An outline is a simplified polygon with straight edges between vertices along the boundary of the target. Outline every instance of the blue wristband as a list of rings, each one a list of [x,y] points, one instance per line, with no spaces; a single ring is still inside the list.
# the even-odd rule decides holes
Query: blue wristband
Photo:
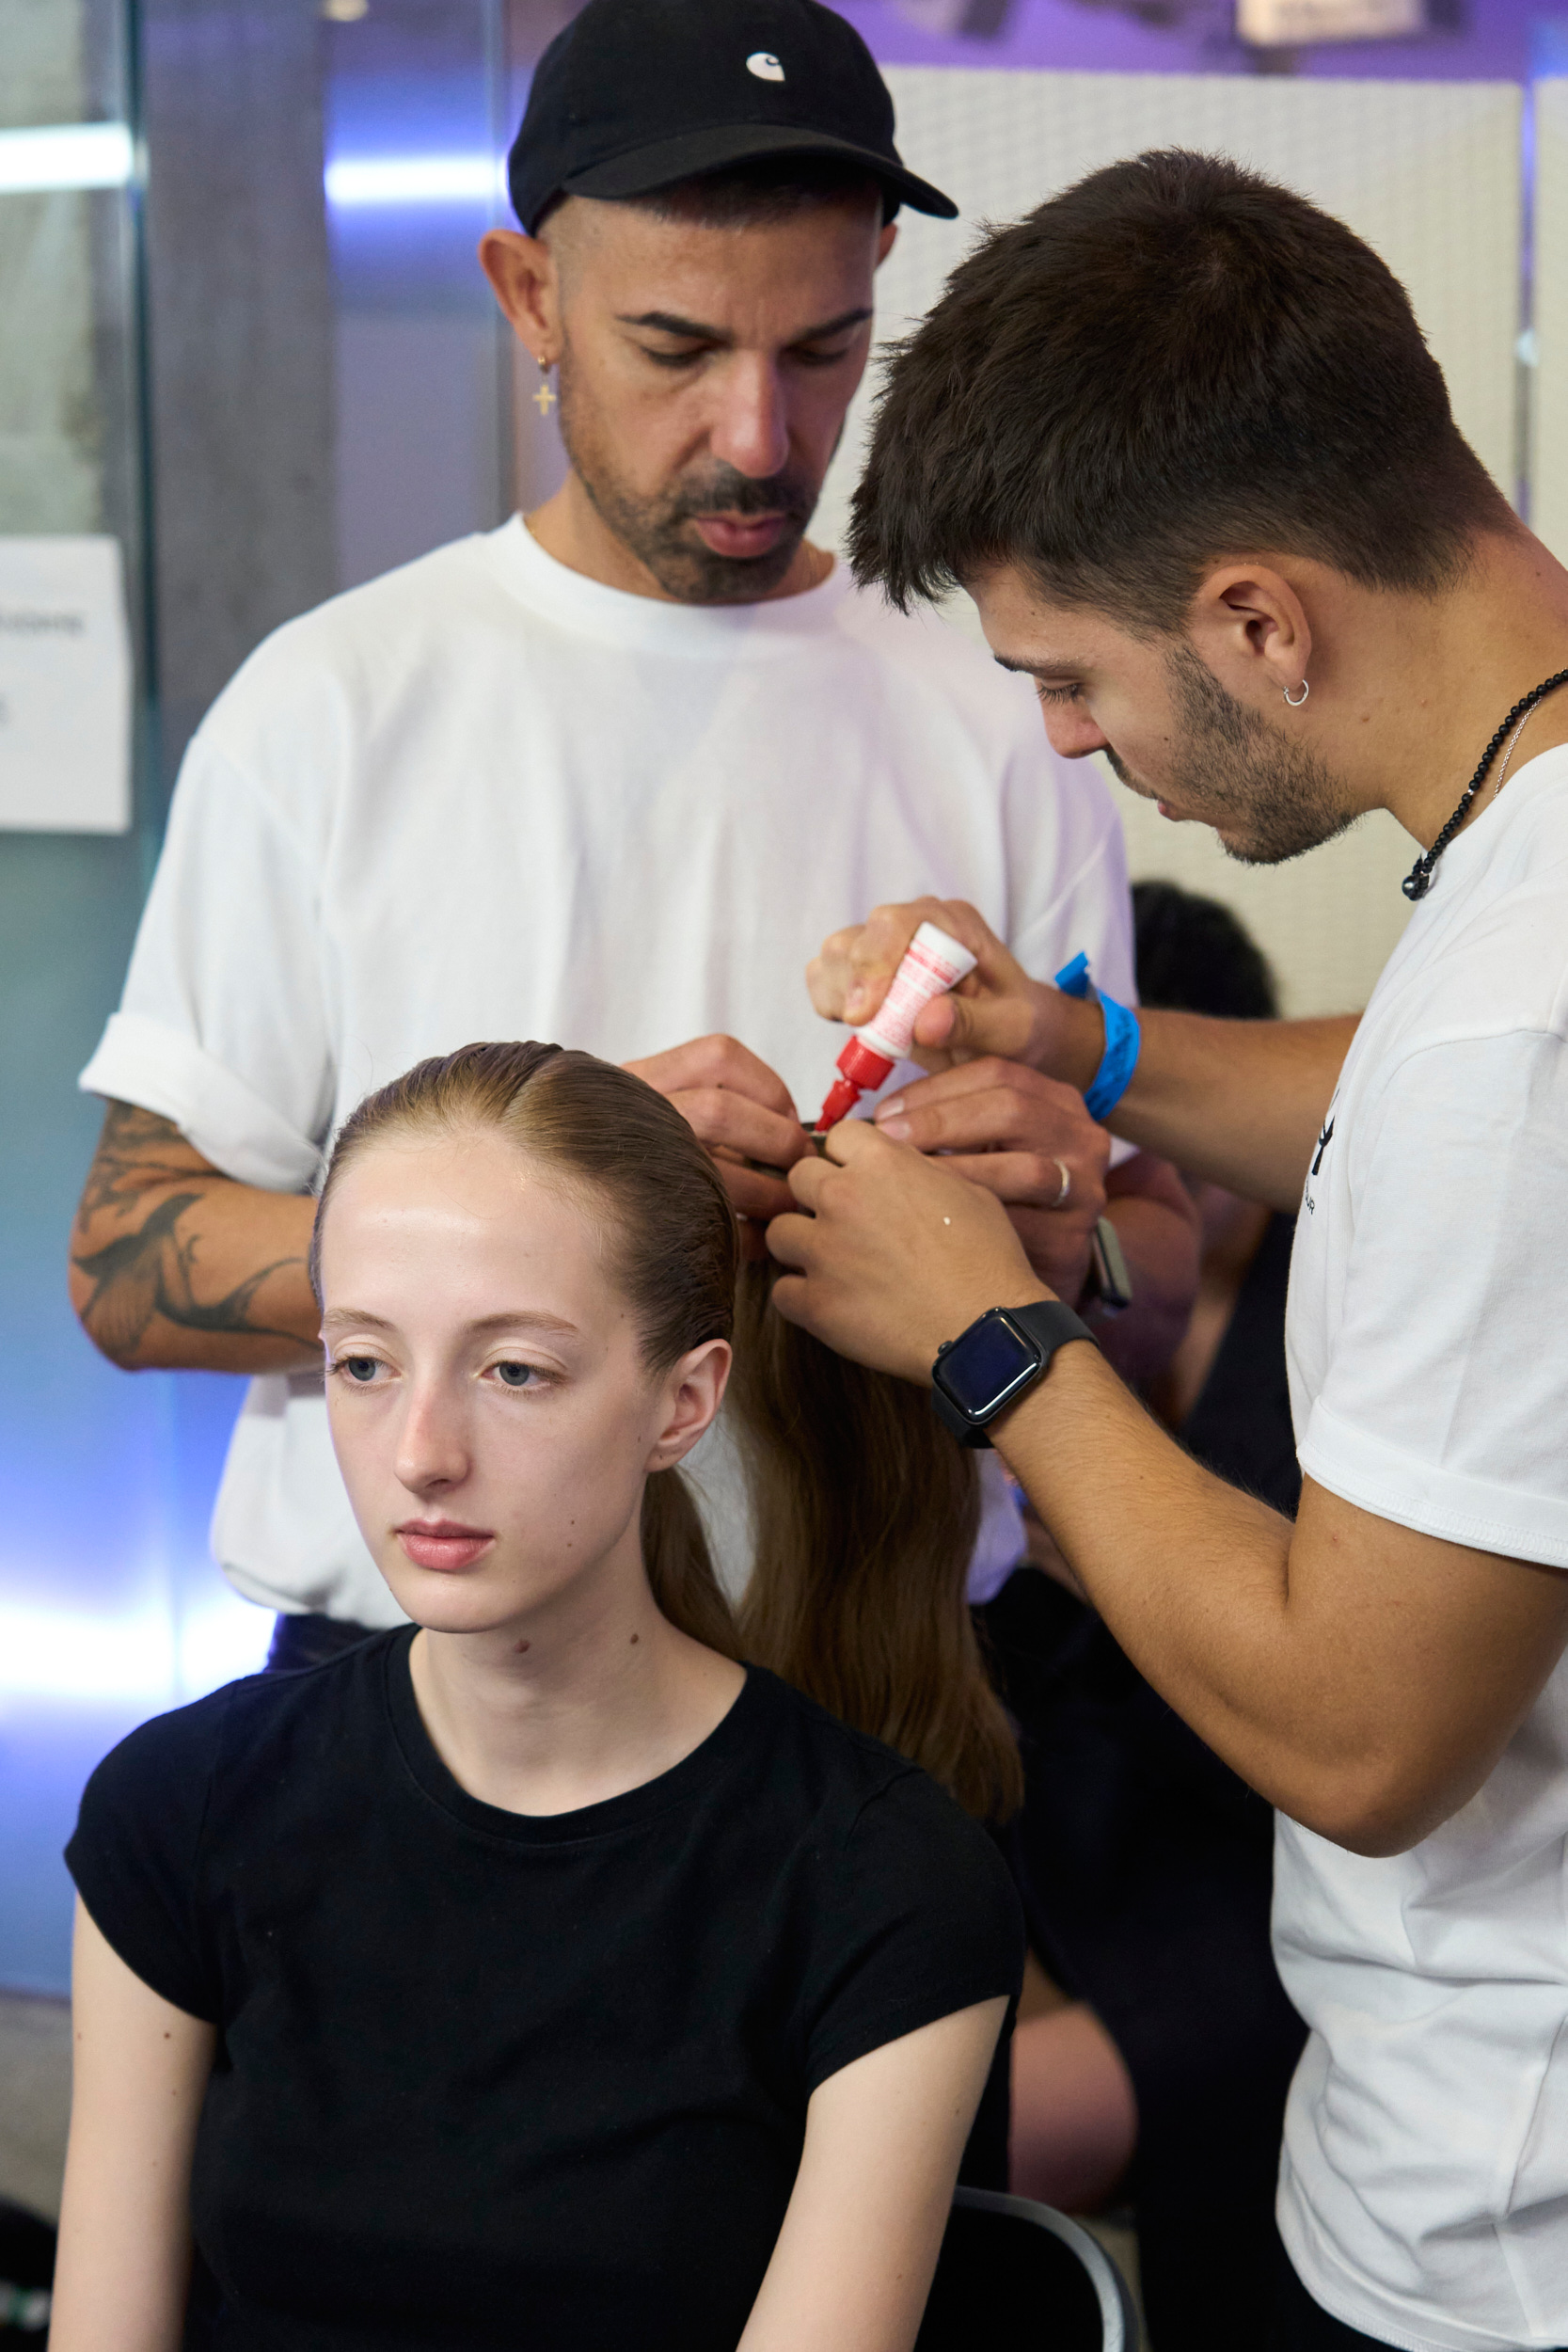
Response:
[[[1054,977],[1057,988],[1078,999],[1099,1002],[1104,1021],[1104,1049],[1100,1066],[1084,1098],[1086,1110],[1098,1121],[1103,1122],[1126,1091],[1133,1074],[1141,1048],[1141,1027],[1135,1011],[1106,996],[1092,985],[1087,956],[1079,954]]]

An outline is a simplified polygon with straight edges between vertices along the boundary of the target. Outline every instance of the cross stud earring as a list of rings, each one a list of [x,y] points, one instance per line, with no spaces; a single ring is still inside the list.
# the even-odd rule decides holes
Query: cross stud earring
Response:
[[[543,419],[547,417],[551,408],[556,404],[557,396],[549,384],[547,363],[541,361],[542,382],[531,397]]]

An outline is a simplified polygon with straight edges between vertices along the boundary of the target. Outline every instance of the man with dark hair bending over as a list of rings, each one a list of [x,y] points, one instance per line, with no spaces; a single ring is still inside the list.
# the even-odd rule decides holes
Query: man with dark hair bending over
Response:
[[[1131,787],[1254,863],[1290,859],[1382,806],[1413,834],[1412,920],[1361,1021],[1225,1022],[1167,1010],[1136,1017],[1031,980],[970,909],[939,910],[981,956],[967,993],[927,1009],[915,1037],[935,1071],[791,1178],[802,1210],[772,1225],[780,1308],[838,1347],[922,1382],[956,1436],[994,1442],[1119,1643],[1178,1711],[1278,1809],[1274,1938],[1285,1985],[1311,2029],[1287,2112],[1278,2213],[1284,2245],[1273,2344],[1476,2352],[1568,2344],[1568,575],[1516,520],[1460,435],[1406,298],[1379,259],[1338,222],[1225,161],[1170,153],[1103,170],[975,250],[895,366],[857,511],[857,567],[904,602],[961,578],[1001,663],[1036,680],[1053,745],[1069,758],[1103,750]],[[1105,1072],[1115,1132],[1244,1195],[1299,1214],[1287,1327],[1292,1409],[1305,1483],[1295,1525],[1201,1469],[1148,1418],[1027,1264],[997,1204],[916,1152],[965,1057],[994,1053],[1085,1088]],[[813,974],[819,1009],[863,1022],[926,905],[889,909],[830,941]]]

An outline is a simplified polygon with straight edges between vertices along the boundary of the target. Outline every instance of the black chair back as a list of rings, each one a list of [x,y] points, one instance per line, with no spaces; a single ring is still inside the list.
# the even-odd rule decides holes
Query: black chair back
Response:
[[[1117,2268],[1094,2238],[1069,2217],[1030,2201],[977,2189],[958,2189],[915,2352],[1137,2352],[1138,2329],[1132,2298]]]

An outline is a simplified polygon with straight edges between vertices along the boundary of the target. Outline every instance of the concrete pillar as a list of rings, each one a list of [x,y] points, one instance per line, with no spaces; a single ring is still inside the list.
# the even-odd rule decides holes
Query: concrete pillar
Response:
[[[276,626],[334,591],[332,307],[324,186],[319,0],[143,0],[144,116],[150,160],[147,227],[157,685],[166,777],[205,708],[246,654]]]

